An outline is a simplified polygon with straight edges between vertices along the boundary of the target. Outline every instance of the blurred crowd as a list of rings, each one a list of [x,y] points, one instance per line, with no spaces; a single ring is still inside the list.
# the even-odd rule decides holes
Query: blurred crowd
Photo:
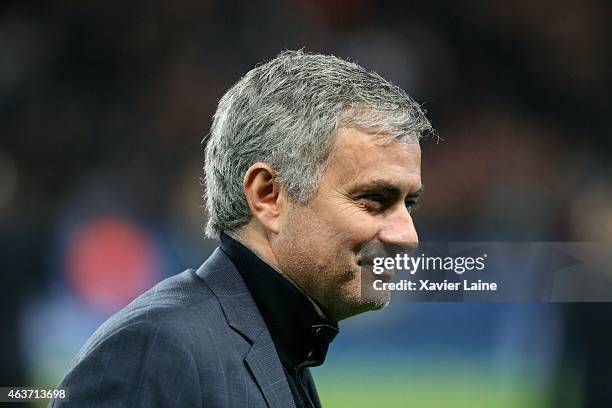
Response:
[[[158,279],[199,264],[216,244],[203,236],[202,181],[203,145],[217,102],[226,89],[255,64],[289,48],[332,54],[355,61],[396,82],[423,105],[443,141],[430,140],[423,143],[423,177],[426,193],[415,220],[422,241],[599,241],[612,239],[612,103],[612,3],[605,0],[536,0],[520,2],[465,1],[377,2],[372,0],[156,1],[123,2],[66,1],[35,4],[6,0],[0,8],[0,250],[3,265],[0,277],[1,320],[5,323],[0,333],[0,386],[54,382],[79,344],[103,318]],[[80,307],[93,309],[77,332],[65,331]],[[57,352],[56,369],[41,365],[41,353]],[[595,319],[601,330],[592,336],[610,336],[611,323]],[[44,317],[63,316],[65,326]],[[562,314],[573,325],[574,309]],[[608,306],[594,305],[595,314]]]

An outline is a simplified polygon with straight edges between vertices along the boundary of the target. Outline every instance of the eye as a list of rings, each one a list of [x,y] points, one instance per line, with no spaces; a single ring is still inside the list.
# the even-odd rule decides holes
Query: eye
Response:
[[[361,204],[367,209],[371,211],[379,211],[384,209],[388,204],[388,199],[386,196],[378,194],[369,194],[358,197]]]
[[[418,201],[414,199],[410,199],[405,202],[406,208],[407,208],[409,213],[411,213],[417,209],[418,209],[419,205]]]

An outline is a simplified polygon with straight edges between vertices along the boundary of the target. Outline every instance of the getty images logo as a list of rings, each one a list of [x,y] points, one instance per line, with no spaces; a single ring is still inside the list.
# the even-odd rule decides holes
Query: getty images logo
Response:
[[[451,256],[442,257],[438,256],[426,256],[422,254],[418,256],[411,256],[405,253],[401,253],[391,257],[377,257],[373,259],[373,273],[379,275],[390,269],[407,271],[413,276],[418,270],[429,271],[452,271],[460,276],[463,272],[475,270],[478,271],[485,269],[485,265],[487,254],[476,257],[468,256],[464,257],[458,256],[457,257]]]

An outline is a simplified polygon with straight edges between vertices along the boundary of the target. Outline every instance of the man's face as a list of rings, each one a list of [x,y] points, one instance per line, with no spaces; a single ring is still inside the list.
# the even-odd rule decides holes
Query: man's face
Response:
[[[385,144],[380,143],[381,137],[352,128],[342,128],[338,131],[333,158],[323,177],[319,190],[307,206],[290,203],[282,219],[283,226],[274,244],[274,250],[281,270],[291,278],[316,300],[328,317],[338,320],[369,310],[381,308],[389,301],[389,292],[362,294],[361,264],[372,263],[372,248],[380,248],[389,244],[398,245],[409,251],[415,249],[418,239],[410,212],[422,189],[421,176],[421,151],[417,140],[411,143],[402,143],[397,139]],[[371,284],[371,274],[364,274],[364,285]]]

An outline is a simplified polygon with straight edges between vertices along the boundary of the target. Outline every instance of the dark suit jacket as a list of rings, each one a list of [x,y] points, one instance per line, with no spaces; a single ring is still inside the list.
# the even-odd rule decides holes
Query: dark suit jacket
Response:
[[[103,324],[84,345],[60,385],[69,391],[69,402],[51,401],[50,406],[59,407],[295,407],[293,398],[273,342],[260,313],[239,272],[224,252],[218,248],[197,271],[189,270],[161,282],[138,298]],[[308,371],[308,383],[313,395],[317,395],[312,378]],[[321,406],[317,396],[315,405]]]

